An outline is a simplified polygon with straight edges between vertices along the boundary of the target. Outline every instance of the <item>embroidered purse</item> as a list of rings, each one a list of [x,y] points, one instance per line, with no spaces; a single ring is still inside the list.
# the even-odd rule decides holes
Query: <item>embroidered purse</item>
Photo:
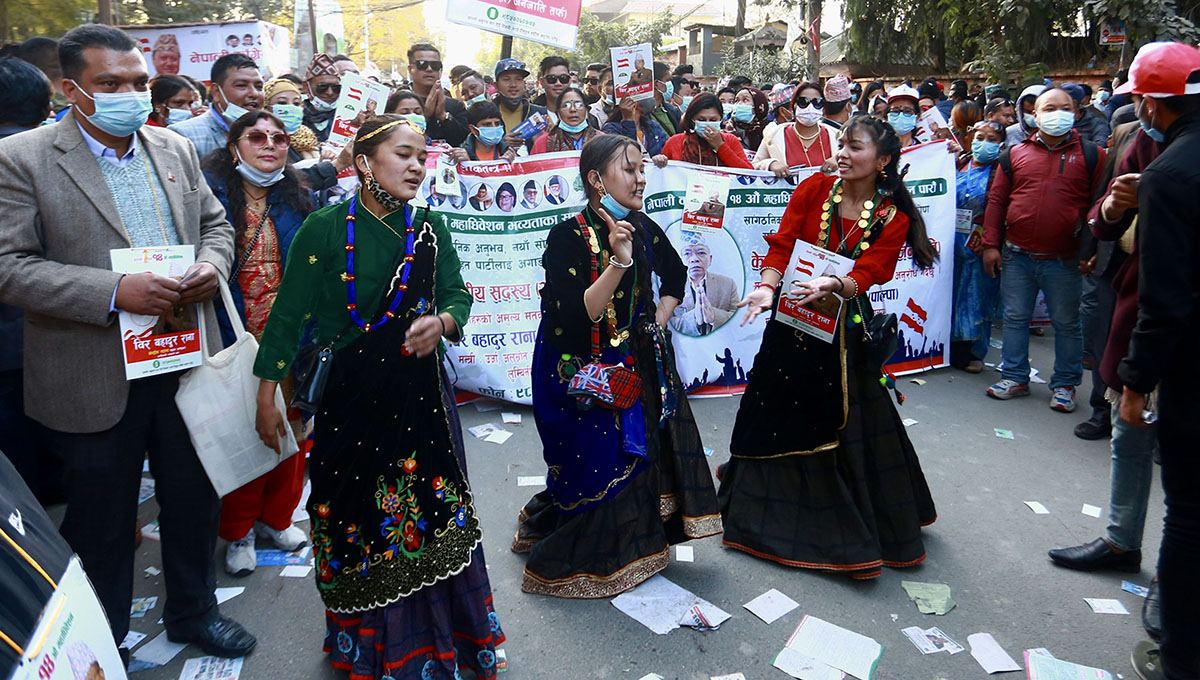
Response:
[[[642,378],[624,365],[603,363],[600,359],[602,350],[600,338],[600,323],[595,323],[591,329],[592,361],[582,367],[570,380],[567,390],[568,395],[575,396],[579,407],[584,410],[589,409],[596,405],[615,411],[623,411],[633,406],[642,394]],[[590,270],[591,284],[597,280],[600,266],[598,248],[594,245],[590,250],[591,265]],[[580,213],[577,218],[581,227],[581,232],[590,244],[597,243],[591,229]],[[605,320],[610,326],[616,323],[614,314],[609,314]]]

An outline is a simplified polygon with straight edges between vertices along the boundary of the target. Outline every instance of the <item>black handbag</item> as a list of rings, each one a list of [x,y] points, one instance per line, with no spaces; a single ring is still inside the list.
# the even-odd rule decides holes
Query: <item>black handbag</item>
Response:
[[[310,343],[300,349],[295,364],[296,387],[289,405],[309,415],[315,415],[319,409],[323,394],[331,372],[333,356],[332,343],[326,346]]]
[[[895,353],[898,347],[898,320],[895,313],[873,315],[866,323],[864,330],[865,359],[868,366],[871,370],[880,370]]]

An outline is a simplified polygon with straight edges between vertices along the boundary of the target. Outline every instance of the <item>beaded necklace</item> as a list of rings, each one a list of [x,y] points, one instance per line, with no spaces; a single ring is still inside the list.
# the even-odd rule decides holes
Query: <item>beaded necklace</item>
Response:
[[[842,235],[840,241],[834,248],[830,248],[831,240],[831,227],[835,220],[839,222],[838,229],[840,235],[841,231],[840,217],[838,213],[838,208],[843,199],[843,189],[841,180],[837,180],[834,184],[829,197],[822,205],[822,221],[818,235],[818,239],[823,241],[822,248],[840,253],[846,241],[853,232]],[[872,213],[879,199],[878,188],[873,197],[865,202],[855,226],[862,231],[862,235],[850,257],[855,260],[860,253],[871,248],[868,240],[875,226],[880,224],[880,220],[872,220]]]
[[[374,323],[363,322],[357,310],[357,295],[355,279],[354,254],[355,250],[355,216],[357,200],[357,194],[351,200],[346,221],[347,242],[345,248],[347,252],[346,270],[342,277],[347,285],[347,309],[353,321],[365,334],[382,326],[394,317],[403,299],[414,258],[414,250],[415,242],[412,211],[408,204],[403,207],[406,227],[405,255],[400,266],[401,272],[400,282],[397,286],[397,290],[389,307],[378,321]]]

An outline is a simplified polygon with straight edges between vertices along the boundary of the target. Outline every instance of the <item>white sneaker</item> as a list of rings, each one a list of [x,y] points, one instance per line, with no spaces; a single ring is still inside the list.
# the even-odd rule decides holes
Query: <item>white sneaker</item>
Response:
[[[306,545],[308,541],[307,533],[293,524],[281,531],[277,531],[262,523],[257,523],[256,528],[258,535],[270,538],[276,547],[285,552],[292,552]]]
[[[257,558],[255,548],[255,532],[252,530],[243,538],[228,544],[225,560],[225,570],[231,575],[237,577],[247,576],[254,572],[257,566]]]

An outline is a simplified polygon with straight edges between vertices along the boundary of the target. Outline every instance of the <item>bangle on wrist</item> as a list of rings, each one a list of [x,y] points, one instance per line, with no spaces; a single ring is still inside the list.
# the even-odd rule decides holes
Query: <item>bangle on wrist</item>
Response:
[[[776,286],[772,284],[765,282],[760,281],[754,285],[755,290],[765,287],[773,290]]]
[[[444,319],[438,314],[438,319],[441,324],[442,329],[441,333],[442,337],[447,335],[447,328]]]
[[[841,277],[834,277],[838,287],[835,292],[840,294],[844,291],[845,285]]]
[[[627,269],[631,267],[635,263],[631,255],[629,261],[625,263],[620,263],[614,256],[609,258],[609,265],[618,269]]]

